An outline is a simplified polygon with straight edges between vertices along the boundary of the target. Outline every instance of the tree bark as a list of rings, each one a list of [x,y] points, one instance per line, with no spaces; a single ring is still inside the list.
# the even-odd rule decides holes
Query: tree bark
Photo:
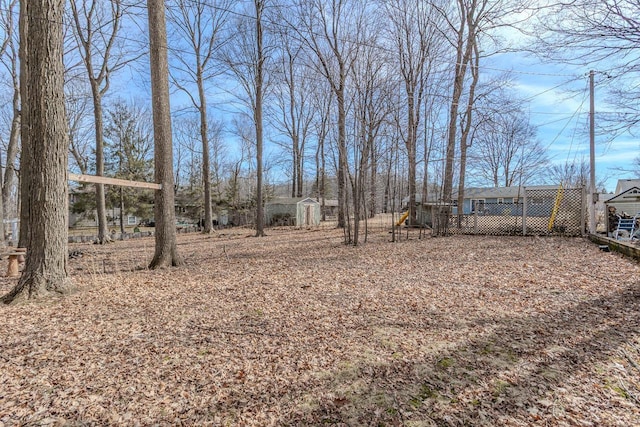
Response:
[[[464,191],[466,175],[467,151],[470,145],[469,140],[469,136],[473,120],[473,108],[475,101],[475,92],[479,79],[479,62],[480,58],[476,39],[473,42],[474,62],[471,68],[472,80],[469,90],[469,96],[467,101],[467,105],[464,117],[465,117],[464,125],[461,131],[460,153],[460,164],[457,203],[458,208],[457,213],[457,225],[459,229],[462,225],[463,213]]]
[[[462,0],[457,0],[460,17],[460,25],[457,31],[455,75],[454,73],[453,91],[450,105],[445,162],[443,190],[443,199],[445,203],[445,211],[450,213],[450,206],[452,199],[455,151],[457,135],[457,122],[459,110],[459,105],[464,89],[464,82],[469,61],[471,57],[473,46],[477,38],[475,18],[476,1],[473,1],[467,4]],[[468,26],[468,33],[464,32]]]
[[[12,211],[10,211],[11,205],[11,195],[15,181],[16,174],[15,167],[15,163],[19,149],[21,123],[20,98],[20,85],[18,81],[18,76],[14,76],[14,91],[12,103],[13,109],[13,117],[11,125],[9,141],[6,157],[4,180],[2,187],[2,195],[3,211],[6,218]]]
[[[155,182],[163,184],[161,190],[156,190],[154,211],[156,224],[155,231],[155,254],[148,268],[152,269],[168,266],[178,266],[184,263],[177,250],[175,213],[172,140],[169,95],[169,80],[167,50],[167,41],[164,0],[147,0],[149,28],[151,81],[155,147],[154,154],[154,172]]]
[[[28,29],[29,23],[27,17],[27,3],[20,1],[19,31],[19,37],[20,41],[19,46],[19,65],[20,97],[23,101],[21,104],[21,121],[20,126],[22,150],[21,155],[21,177],[19,177],[19,194],[28,194],[29,189],[28,185],[31,174],[29,172],[30,162],[27,160],[30,155],[30,136],[28,132],[22,130],[25,126],[24,122],[29,110],[29,102],[28,84],[28,78],[29,70],[27,65],[28,57]],[[18,247],[27,247],[28,220],[29,199],[21,200],[19,196],[18,210],[20,219]]]
[[[27,250],[25,268],[15,288],[2,298],[2,302],[9,303],[69,292],[70,282],[67,272],[67,242],[68,208],[67,181],[68,135],[64,101],[63,26],[64,0],[32,0],[21,3],[21,61],[23,74],[23,117],[21,130],[23,146],[21,191],[23,200],[21,218],[26,222],[25,235],[20,237]]]
[[[124,239],[125,229],[125,224],[124,220],[125,212],[124,189],[124,188],[120,186],[119,191],[119,206],[120,210],[119,221],[121,237],[119,238],[122,240]]]
[[[338,88],[335,89],[338,108],[338,168],[337,172],[338,214],[338,228],[346,228],[347,243],[351,241],[351,237],[350,222],[347,216],[347,204],[346,181],[347,162],[346,161],[347,156],[346,149],[346,116],[344,82],[346,79],[343,75],[344,73],[342,65],[340,63],[340,82]]]
[[[200,103],[199,107],[200,117],[200,127],[202,147],[202,171],[204,191],[204,223],[203,232],[208,234],[212,232],[212,219],[211,187],[210,164],[210,155],[208,133],[207,108],[206,103],[206,96],[204,88],[203,70],[200,64],[198,64],[197,79],[197,83]]]
[[[97,80],[90,77],[93,100],[94,112],[94,124],[96,148],[95,149],[96,171],[96,176],[104,176],[104,134],[102,103],[102,96],[99,88],[99,84]],[[112,241],[109,234],[106,210],[106,201],[104,184],[95,184],[96,194],[96,205],[98,228],[98,241],[101,245]],[[89,69],[91,74],[93,74],[90,68]]]
[[[257,65],[255,81],[255,109],[254,113],[256,136],[256,173],[257,177],[256,200],[257,205],[256,214],[256,237],[264,236],[264,211],[263,188],[263,85],[264,81],[263,76],[265,58],[263,50],[263,40],[262,13],[264,9],[264,2],[261,0],[255,0],[256,16],[256,31]]]

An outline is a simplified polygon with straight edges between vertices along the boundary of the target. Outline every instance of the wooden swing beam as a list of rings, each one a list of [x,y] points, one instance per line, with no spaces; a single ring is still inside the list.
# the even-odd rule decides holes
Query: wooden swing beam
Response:
[[[83,175],[79,174],[69,173],[68,179],[72,181],[93,183],[102,184],[121,186],[152,189],[159,190],[163,188],[161,184],[145,182],[120,179],[108,177],[88,175]]]

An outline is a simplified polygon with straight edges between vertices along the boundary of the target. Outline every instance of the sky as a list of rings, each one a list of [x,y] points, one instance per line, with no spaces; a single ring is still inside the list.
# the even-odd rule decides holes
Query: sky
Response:
[[[561,164],[582,159],[588,164],[590,159],[589,146],[589,70],[544,63],[517,53],[510,53],[492,59],[497,71],[500,69],[511,70],[515,81],[514,89],[519,97],[529,100],[530,122],[538,128],[538,137],[546,148],[552,162]],[[605,135],[596,135],[595,143],[596,183],[603,183],[608,192],[614,191],[618,179],[639,178],[634,172],[634,159],[640,155],[640,138],[628,134],[620,135],[612,141]],[[595,114],[596,126],[599,114],[612,111],[613,107],[607,104],[603,87],[598,85],[598,74],[596,74],[594,92]]]

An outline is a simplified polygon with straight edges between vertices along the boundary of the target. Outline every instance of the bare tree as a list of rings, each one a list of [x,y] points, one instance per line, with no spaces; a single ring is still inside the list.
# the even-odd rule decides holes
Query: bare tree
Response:
[[[459,170],[458,189],[457,206],[463,207],[466,174],[467,162],[467,152],[469,147],[472,143],[473,138],[470,134],[474,117],[474,105],[476,102],[476,90],[479,80],[479,72],[480,54],[477,40],[474,40],[472,48],[471,69],[471,80],[468,92],[466,109],[463,114],[460,124],[460,155]],[[463,209],[459,208],[458,211],[457,226],[462,228],[463,213]]]
[[[490,96],[484,98],[482,103],[488,107],[479,109],[485,111],[486,116],[479,119],[471,149],[473,158],[471,166],[476,178],[481,178],[495,187],[525,184],[547,165],[547,158],[545,149],[536,137],[537,129],[529,123],[529,117],[517,100],[510,99],[502,92],[494,93]],[[492,106],[498,105],[499,109],[492,111]]]
[[[206,85],[217,73],[214,67],[215,54],[221,43],[220,38],[221,31],[226,23],[231,5],[231,1],[196,2],[189,0],[176,0],[174,7],[169,8],[168,20],[175,30],[174,35],[179,42],[179,46],[185,45],[185,49],[173,49],[177,63],[173,70],[172,75],[174,83],[181,91],[185,93],[199,114],[199,124],[202,153],[202,172],[204,188],[204,225],[203,229],[204,233],[212,233],[211,177],[207,98],[206,91]],[[191,85],[195,85],[195,95]]]
[[[230,44],[224,55],[224,60],[239,83],[245,95],[244,101],[250,109],[255,131],[256,175],[256,237],[264,236],[264,208],[263,185],[263,102],[266,84],[265,65],[267,58],[265,54],[263,18],[265,9],[265,0],[252,0],[253,10],[237,21],[238,30],[236,34],[237,38]]]
[[[20,109],[21,100],[20,95],[19,61],[17,25],[15,18],[18,8],[18,0],[5,0],[0,3],[2,11],[0,23],[5,37],[0,48],[0,56],[2,65],[6,68],[8,74],[12,92],[11,109],[12,116],[5,160],[4,179],[1,179],[2,198],[1,202],[0,213],[5,218],[17,212],[17,201],[12,200],[15,186],[16,170],[15,166],[19,151],[21,118]],[[0,237],[4,240],[4,232]]]
[[[407,150],[408,160],[409,223],[415,224],[417,149],[418,134],[420,127],[423,99],[432,67],[431,63],[434,59],[442,45],[442,41],[438,39],[440,34],[438,29],[432,20],[437,15],[431,2],[413,2],[406,0],[393,0],[387,2],[387,13],[391,21],[390,36],[394,46],[394,51],[397,55],[396,62],[398,66],[402,80],[406,104],[406,124],[401,133]]]
[[[328,97],[322,85],[316,85],[312,93],[312,102],[315,112],[313,126],[313,130],[317,143],[315,157],[316,169],[315,186],[317,199],[321,204],[322,221],[326,221],[326,205],[327,189],[326,166],[326,157],[325,148],[330,130],[330,123],[333,99],[331,90],[327,91],[329,95]]]
[[[189,197],[195,196],[204,202],[203,194],[204,190],[202,172],[202,149],[200,137],[199,118],[185,117],[174,122],[174,139],[176,143],[174,149],[176,194],[183,192],[189,193]],[[223,127],[221,122],[210,119],[207,126],[210,158],[212,212],[214,203],[221,204],[224,198],[223,194],[225,177],[223,169],[225,165],[227,152],[223,136]],[[203,209],[200,213],[200,219],[203,220]]]
[[[20,236],[28,250],[23,273],[14,289],[2,298],[2,303],[14,303],[21,300],[38,298],[67,292],[71,286],[67,271],[67,209],[62,207],[67,206],[67,172],[68,140],[63,93],[64,80],[63,47],[63,23],[64,2],[60,0],[35,0],[21,3],[20,47],[23,95],[23,100],[38,100],[24,104],[21,129],[23,145],[21,191],[26,202],[21,217],[28,224],[26,236]]]
[[[550,60],[602,71],[607,78],[602,80],[599,86],[607,89],[608,94],[607,101],[618,109],[615,113],[598,115],[598,127],[611,140],[616,136],[627,131],[636,131],[640,121],[640,107],[637,102],[640,95],[640,89],[637,83],[640,70],[640,61],[637,52],[640,41],[640,3],[635,0],[562,0],[547,3],[537,11],[537,19],[531,33],[539,43],[526,47],[536,54]]]
[[[173,123],[174,151],[175,185],[177,194],[185,187],[191,192],[198,191],[204,203],[203,192],[202,155],[199,124],[199,119],[191,116],[176,118]]]
[[[155,204],[154,209],[156,225],[155,230],[155,254],[148,268],[153,269],[166,266],[177,266],[184,263],[177,250],[175,219],[175,198],[174,191],[171,119],[169,97],[169,77],[167,51],[167,38],[165,18],[165,7],[164,0],[147,0],[149,28],[151,81],[154,135],[154,177],[156,182],[161,184],[162,188],[155,191]]]
[[[74,33],[80,54],[86,70],[91,89],[93,104],[95,135],[95,152],[96,176],[104,176],[103,98],[109,89],[110,85],[110,80],[115,72],[124,67],[132,58],[127,59],[125,53],[124,40],[119,36],[126,7],[123,0],[111,0],[107,2],[100,0],[70,0]],[[110,241],[106,213],[105,193],[103,184],[96,184],[96,201],[98,225],[98,241],[102,244]]]
[[[366,210],[368,205],[366,198],[367,185],[375,184],[377,146],[382,125],[389,115],[389,99],[392,92],[392,86],[386,70],[385,63],[377,46],[376,33],[363,29],[364,33],[368,33],[360,55],[351,69],[353,80],[354,93],[353,108],[355,133],[354,162],[354,172],[347,168],[353,196],[354,216],[354,223],[353,244],[357,246],[359,242],[360,226],[360,220],[368,218]],[[367,239],[366,221],[365,223],[365,243]],[[375,24],[366,28],[378,28]]]
[[[69,150],[71,159],[74,166],[79,170],[81,174],[87,174],[89,169],[89,165],[91,153],[89,129],[93,124],[88,122],[87,118],[88,114],[90,99],[81,88],[77,88],[75,84],[65,84],[65,99],[69,132]]]
[[[223,198],[223,187],[224,181],[223,172],[223,168],[227,160],[227,148],[224,140],[223,125],[221,121],[210,120],[208,127],[209,135],[208,139],[210,147],[210,165],[212,185],[212,196],[216,203],[220,203]]]
[[[466,93],[467,98],[473,102],[473,96],[469,96],[470,85],[467,84],[468,76],[475,50],[477,59],[480,51],[490,47],[482,46],[482,42],[498,45],[498,39],[491,34],[493,30],[505,25],[512,25],[513,17],[523,10],[526,0],[516,0],[509,2],[498,2],[487,0],[455,0],[455,10],[451,11],[447,8],[438,7],[441,17],[445,20],[446,24],[443,30],[450,35],[448,39],[455,52],[453,68],[453,84],[448,117],[447,141],[446,145],[443,190],[443,200],[448,206],[452,201],[452,196],[454,172],[454,161],[456,157],[456,144],[458,140],[458,123],[462,102]]]
[[[314,117],[311,107],[311,97],[313,84],[309,69],[305,63],[306,59],[303,47],[292,35],[289,28],[285,27],[278,32],[278,37],[280,46],[278,66],[279,76],[275,92],[276,106],[277,111],[273,114],[278,128],[287,136],[288,140],[283,146],[290,152],[292,159],[292,175],[291,197],[303,197],[303,188],[305,152]]]
[[[563,163],[558,163],[550,165],[547,170],[545,181],[550,184],[561,184],[566,188],[575,188],[588,187],[589,181],[589,164],[587,160],[583,158],[579,159],[568,160]]]
[[[478,34],[480,21],[484,16],[489,5],[487,0],[456,0],[456,15],[457,21],[451,20],[446,12],[441,13],[447,20],[447,25],[454,35],[452,42],[455,52],[455,57],[452,94],[450,102],[447,141],[445,159],[445,167],[443,189],[443,198],[446,205],[452,202],[453,179],[454,173],[454,163],[460,102],[463,96],[468,67],[472,57],[473,50]]]
[[[290,23],[293,27],[299,29],[300,35],[316,57],[316,69],[328,82],[335,96],[337,111],[337,135],[338,158],[337,166],[338,208],[338,227],[349,226],[346,216],[347,202],[346,177],[348,164],[347,159],[346,122],[347,111],[345,94],[348,75],[353,64],[357,57],[359,48],[361,44],[358,37],[359,30],[363,28],[364,12],[365,8],[363,2],[348,0],[334,0],[330,2],[319,0],[299,0],[299,13],[300,23]],[[345,234],[347,243],[350,241],[350,231],[348,228]]]

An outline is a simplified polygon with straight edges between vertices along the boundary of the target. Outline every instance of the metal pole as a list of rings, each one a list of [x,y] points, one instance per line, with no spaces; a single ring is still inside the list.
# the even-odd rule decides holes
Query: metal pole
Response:
[[[589,73],[589,83],[590,105],[590,121],[589,125],[590,147],[590,193],[589,202],[589,230],[591,234],[596,234],[596,215],[595,211],[597,199],[595,184],[595,125],[594,121],[595,115],[594,86],[594,75],[595,73],[592,69]]]

